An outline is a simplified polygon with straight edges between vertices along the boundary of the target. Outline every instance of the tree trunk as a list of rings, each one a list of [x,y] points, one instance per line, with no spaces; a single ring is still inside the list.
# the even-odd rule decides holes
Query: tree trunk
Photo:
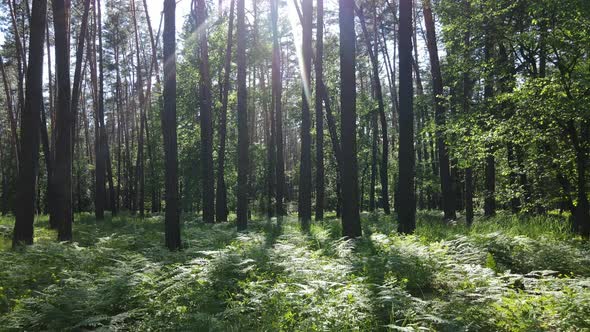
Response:
[[[378,103],[378,109],[381,128],[382,151],[379,172],[380,170],[381,194],[381,204],[386,215],[390,214],[388,170],[389,150],[389,139],[387,131],[387,123],[381,81],[379,74],[380,73],[378,59],[378,29],[376,25],[377,20],[376,9],[374,6],[373,20],[374,24],[373,30],[374,36],[373,45],[371,46],[370,36],[367,28],[362,8],[357,10],[364,36],[372,67],[372,71],[374,98],[376,98]],[[377,134],[375,132],[375,142]]]
[[[311,127],[310,104],[311,96],[311,66],[313,14],[313,7],[312,0],[303,0],[302,5],[302,16],[303,20],[302,24],[303,32],[302,37],[303,67],[302,80],[303,84],[302,95],[301,145],[301,155],[299,179],[299,217],[303,231],[308,231],[311,218],[311,202],[312,180],[311,157],[311,135],[310,131]]]
[[[226,51],[225,56],[222,99],[222,107],[220,112],[219,131],[219,142],[218,163],[217,176],[216,199],[216,209],[215,213],[217,222],[226,222],[228,214],[227,199],[227,190],[225,180],[225,164],[227,121],[228,98],[230,86],[230,77],[232,53],[234,16],[234,6],[235,0],[231,0],[230,5],[230,9],[228,30]]]
[[[199,47],[199,76],[200,80],[199,85],[200,89],[199,94],[200,100],[201,146],[202,195],[203,209],[203,221],[207,223],[214,223],[215,213],[214,198],[215,200],[214,182],[213,149],[212,99],[209,61],[208,42],[206,24],[207,17],[205,0],[196,0],[196,11],[195,16],[196,22],[196,26],[199,27],[198,33]]]
[[[238,167],[237,200],[237,227],[238,231],[243,231],[247,229],[248,215],[248,182],[249,160],[248,117],[247,100],[246,71],[246,42],[245,7],[244,0],[237,0],[237,67],[238,75],[237,79],[238,89],[237,111],[238,131]]]
[[[137,201],[136,205],[139,211],[140,218],[143,218],[145,214],[145,187],[144,166],[145,162],[144,153],[144,144],[145,122],[142,120],[145,118],[146,104],[146,97],[144,93],[143,86],[142,68],[141,64],[139,36],[136,12],[135,1],[131,0],[132,13],[134,28],[134,33],[136,48],[137,74],[137,85],[136,87],[139,100],[139,122],[138,145],[138,150],[136,164],[136,186],[137,190],[136,201]]]
[[[317,0],[317,19],[316,42],[315,80],[315,100],[316,122],[316,193],[315,220],[323,220],[325,200],[325,186],[324,153],[324,132],[322,95],[323,77],[323,33],[324,17],[323,0]]]
[[[487,146],[487,155],[485,159],[485,180],[484,203],[484,216],[489,217],[495,215],[496,206],[495,197],[495,159],[492,146]],[[488,109],[492,109],[492,100],[494,97],[494,88],[493,75],[490,70],[486,75],[484,85],[484,99],[487,105]],[[485,43],[484,58],[486,63],[489,63],[493,58],[494,41],[492,35],[492,29],[488,26],[486,29]]]
[[[42,78],[43,74],[44,36],[47,2],[43,0],[34,0],[33,5],[33,19],[30,26],[30,36],[29,63],[26,82],[26,102],[21,122],[22,146],[22,161],[18,179],[16,218],[13,236],[13,247],[23,244],[33,244],[33,228],[35,208],[35,191],[38,167],[40,112],[43,106]]]
[[[58,241],[70,241],[72,237],[72,225],[73,221],[72,200],[72,132],[73,115],[71,110],[69,31],[69,21],[70,13],[69,2],[62,0],[53,0],[53,8],[55,39],[55,43],[57,86],[56,129],[56,147],[61,153],[56,153],[55,170],[55,207],[54,211],[55,219],[59,222],[58,231]]]
[[[342,167],[341,171],[342,193],[342,224],[344,237],[355,238],[362,235],[360,221],[358,195],[357,150],[356,141],[356,123],[357,119],[356,108],[356,48],[355,44],[356,36],[354,26],[354,12],[355,4],[353,0],[339,0],[340,51],[340,63],[341,139],[342,152]]]
[[[436,134],[439,162],[439,172],[441,183],[442,201],[445,220],[451,220],[456,219],[455,204],[455,195],[453,191],[453,181],[451,175],[449,158],[443,132],[445,124],[445,99],[443,95],[443,86],[442,75],[439,61],[435,27],[430,0],[423,0],[423,13],[425,21],[427,40],[427,44],[431,66],[430,65],[433,82],[433,89],[435,108]]]
[[[180,225],[178,199],[178,175],[177,146],[176,121],[176,59],[175,0],[164,0],[164,21],[163,44],[164,66],[164,87],[163,96],[164,106],[162,118],[161,116],[164,141],[165,165],[166,181],[165,179],[166,195],[165,233],[166,245],[170,250],[178,250],[181,246]]]
[[[413,95],[412,72],[412,0],[401,0],[399,8],[399,77],[400,81],[399,92],[399,101],[400,105],[399,116],[399,165],[398,214],[399,221],[398,230],[401,233],[413,233],[416,226],[415,216],[416,212],[414,187],[415,165],[413,117]]]
[[[283,139],[283,126],[282,103],[282,80],[281,76],[280,47],[278,39],[278,12],[279,0],[271,0],[271,14],[273,39],[272,70],[272,83],[273,107],[276,135],[275,139],[276,141],[276,212],[278,217],[286,216],[286,210],[284,205],[285,187],[286,189],[285,176],[285,171]]]

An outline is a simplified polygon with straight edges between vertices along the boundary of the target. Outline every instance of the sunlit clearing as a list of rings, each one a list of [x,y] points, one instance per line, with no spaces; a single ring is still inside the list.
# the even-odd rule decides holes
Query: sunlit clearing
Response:
[[[304,68],[305,68],[303,55],[302,44],[302,28],[300,24],[299,17],[297,11],[297,9],[292,1],[288,1],[288,10],[287,14],[291,27],[291,31],[293,35],[294,42],[296,49],[296,55],[297,55],[299,71],[302,79],[303,88],[308,105],[311,105],[310,77],[307,77]]]

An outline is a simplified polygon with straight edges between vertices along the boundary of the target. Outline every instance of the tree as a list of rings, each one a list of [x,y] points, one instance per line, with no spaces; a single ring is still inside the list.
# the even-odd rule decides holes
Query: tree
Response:
[[[299,217],[303,231],[309,230],[309,224],[311,220],[311,199],[312,183],[311,154],[311,135],[310,131],[311,125],[310,107],[311,73],[312,37],[312,29],[313,7],[312,0],[303,0],[302,5],[302,26],[303,30],[302,39],[302,50],[303,54],[302,61],[302,82],[303,86],[302,91],[302,109],[301,132],[301,153],[299,183]]]
[[[316,54],[315,69],[315,100],[316,122],[316,195],[315,220],[322,220],[324,215],[325,193],[324,148],[323,100],[322,96],[323,86],[323,33],[324,17],[323,0],[317,0]]]
[[[56,148],[61,153],[56,153],[55,168],[55,206],[53,210],[58,226],[58,241],[70,241],[72,237],[73,212],[72,203],[72,141],[73,115],[71,111],[70,62],[69,30],[68,26],[70,14],[69,2],[62,0],[52,0],[54,21],[55,39],[55,57],[57,81],[56,122]]]
[[[21,122],[22,161],[18,180],[16,218],[13,236],[13,247],[22,244],[33,244],[33,227],[36,196],[35,191],[37,176],[39,149],[40,112],[43,107],[43,98],[42,87],[44,43],[47,1],[41,0],[34,0],[32,6],[32,19],[30,29],[29,63],[26,78],[25,106]]]
[[[355,5],[354,0],[339,0],[340,54],[340,80],[341,124],[342,167],[341,171],[342,179],[342,224],[344,237],[355,238],[362,235],[359,212],[356,133],[356,122],[357,118],[356,111],[356,48],[355,44],[356,38],[354,26],[354,11]]]
[[[167,247],[171,250],[178,250],[181,246],[180,225],[178,199],[178,175],[177,146],[176,121],[176,53],[175,8],[175,0],[164,0],[164,29],[163,33],[164,77],[164,83],[163,100],[164,106],[162,118],[162,126],[164,141],[165,167],[166,208],[165,217],[165,242]]]
[[[379,74],[380,73],[378,59],[378,33],[376,9],[374,4],[373,30],[374,36],[373,44],[371,47],[371,39],[366,24],[362,8],[357,10],[364,36],[372,67],[373,88],[374,96],[378,103],[378,112],[381,128],[382,150],[380,166],[381,198],[381,204],[385,214],[390,214],[388,169],[389,165],[389,139],[387,129],[387,123],[381,81]],[[376,141],[376,132],[374,141]]]
[[[443,83],[442,76],[438,54],[438,48],[436,38],[435,24],[433,18],[431,0],[423,0],[423,13],[425,22],[427,41],[427,46],[430,60],[435,110],[436,134],[439,162],[439,172],[441,183],[442,201],[445,220],[451,220],[456,218],[455,207],[455,197],[450,169],[449,157],[444,137],[443,130],[445,123],[445,100],[443,94]]]
[[[95,141],[95,161],[96,165],[95,170],[95,213],[96,219],[101,220],[104,218],[104,213],[106,202],[106,152],[104,149],[103,137],[104,133],[104,91],[103,87],[104,83],[103,68],[102,35],[101,20],[101,11],[100,0],[97,0],[95,8],[96,22],[96,28],[95,33],[98,35],[99,41],[98,49],[96,53],[98,57],[98,61],[94,66],[98,66],[98,86],[95,85],[97,89],[96,119],[95,130],[96,134]]]
[[[193,3],[193,15],[195,16],[196,28],[198,33],[199,45],[199,96],[200,100],[199,104],[201,129],[201,157],[202,183],[203,215],[204,222],[209,223],[214,223],[215,212],[214,199],[215,199],[214,184],[213,149],[212,99],[211,92],[211,83],[210,76],[208,43],[206,22],[207,16],[205,0],[194,0]]]
[[[484,205],[484,215],[488,217],[495,215],[496,206],[495,195],[495,183],[496,179],[495,174],[495,157],[493,153],[493,149],[488,143],[487,150],[487,154],[485,160],[485,182]],[[489,67],[494,59],[494,44],[493,29],[490,22],[487,22],[485,33],[484,60]],[[493,109],[494,87],[493,71],[489,68],[485,74],[484,91],[484,99],[487,107],[490,111]]]
[[[412,0],[400,0],[399,7],[399,31],[398,35],[399,41],[399,107],[399,151],[398,206],[398,216],[399,220],[398,231],[401,233],[411,233],[415,230],[416,224],[415,218],[416,208],[414,185],[414,175],[415,159],[414,146],[413,113],[413,94],[412,71]]]
[[[276,147],[276,212],[279,217],[284,216],[286,212],[284,205],[284,189],[286,188],[285,177],[284,151],[283,146],[283,125],[282,102],[282,88],[281,69],[280,48],[278,36],[278,12],[279,0],[271,0],[272,40],[273,38],[272,59],[272,86],[273,104],[272,106],[274,115],[276,136],[275,135]]]
[[[238,172],[237,195],[237,227],[238,231],[243,231],[247,229],[248,213],[248,182],[249,162],[248,147],[249,149],[248,126],[247,93],[246,80],[246,38],[245,9],[244,0],[237,0],[237,86],[238,93],[237,108],[238,134]]]
[[[223,222],[227,221],[228,208],[227,205],[227,190],[225,180],[225,161],[227,122],[227,118],[228,98],[230,86],[230,77],[232,53],[233,28],[234,22],[234,8],[235,0],[231,0],[230,5],[230,9],[226,49],[224,64],[224,70],[222,100],[222,104],[219,123],[219,140],[218,163],[217,175],[216,200],[216,209],[215,214],[217,222]]]

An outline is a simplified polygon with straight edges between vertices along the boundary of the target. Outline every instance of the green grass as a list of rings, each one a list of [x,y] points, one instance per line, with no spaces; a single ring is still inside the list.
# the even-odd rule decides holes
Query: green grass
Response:
[[[340,222],[331,214],[324,222],[313,223],[309,234],[300,233],[296,217],[286,217],[281,224],[264,220],[251,221],[249,232],[237,234],[233,223],[203,225],[196,216],[185,216],[183,222],[183,251],[172,253],[163,248],[163,218],[155,215],[142,220],[128,215],[97,221],[90,215],[78,215],[74,227],[75,244],[55,243],[56,234],[47,228],[47,217],[40,217],[36,222],[34,246],[17,250],[10,249],[9,231],[14,219],[6,217],[0,219],[0,311],[0,331],[41,330],[62,331],[106,330],[157,331],[320,331],[383,330],[412,331],[581,331],[590,329],[590,245],[570,233],[568,224],[559,216],[512,216],[504,213],[490,219],[478,218],[470,229],[461,222],[444,224],[437,212],[420,212],[416,235],[399,236],[393,216],[362,214],[364,238],[346,241],[340,238]]]

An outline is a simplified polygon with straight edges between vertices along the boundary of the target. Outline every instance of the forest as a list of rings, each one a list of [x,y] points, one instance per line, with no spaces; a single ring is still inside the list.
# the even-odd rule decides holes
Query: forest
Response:
[[[590,0],[0,0],[0,331],[590,331],[590,201]]]

